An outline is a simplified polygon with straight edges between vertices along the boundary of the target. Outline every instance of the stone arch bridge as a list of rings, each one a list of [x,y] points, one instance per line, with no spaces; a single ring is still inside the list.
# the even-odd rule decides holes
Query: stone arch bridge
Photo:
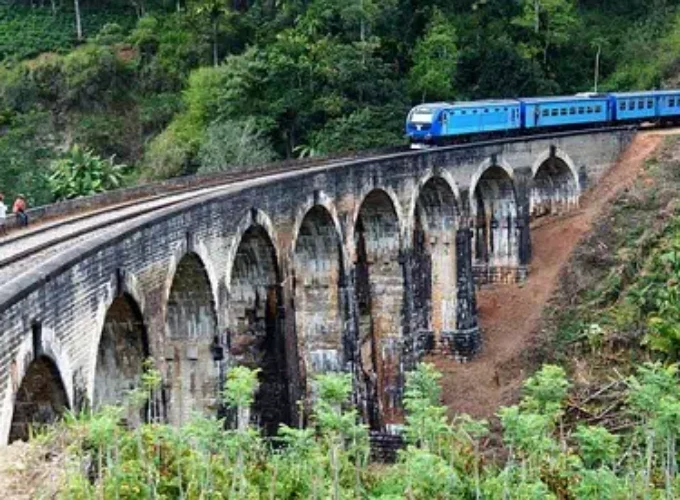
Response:
[[[0,443],[26,436],[29,421],[48,421],[65,408],[75,409],[118,402],[138,383],[145,358],[151,356],[163,375],[163,386],[149,413],[176,424],[187,420],[193,412],[218,413],[217,393],[226,368],[238,364],[260,368],[261,385],[253,413],[267,432],[295,417],[295,402],[310,396],[310,379],[319,372],[338,371],[353,373],[356,402],[372,428],[382,430],[400,421],[404,372],[428,349],[439,347],[462,359],[470,359],[483,344],[476,314],[474,283],[524,280],[531,267],[531,218],[574,210],[584,189],[603,175],[633,137],[633,131],[619,129],[470,145],[333,164],[248,183],[128,220],[112,229],[94,230],[91,236],[20,271],[0,285]]]

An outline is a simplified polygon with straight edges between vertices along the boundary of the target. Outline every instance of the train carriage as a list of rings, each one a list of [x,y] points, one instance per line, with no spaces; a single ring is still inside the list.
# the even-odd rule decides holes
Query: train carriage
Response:
[[[662,119],[668,119],[674,121],[680,121],[680,91],[676,90],[669,90],[667,91],[660,91],[654,92],[657,100],[657,116]]]
[[[658,114],[658,92],[622,92],[620,93],[610,93],[609,95],[612,112],[613,113],[612,120],[622,122],[635,122],[655,120]]]
[[[519,129],[521,125],[520,118],[520,107],[518,102],[513,100],[491,100],[489,101],[459,102],[443,110],[442,123],[442,132],[448,136],[461,136],[479,133],[482,134]]]
[[[590,125],[609,121],[610,117],[609,107],[609,98],[605,95],[598,96],[548,97],[526,98],[521,99],[523,123],[525,129],[533,129],[562,127],[578,125]]]

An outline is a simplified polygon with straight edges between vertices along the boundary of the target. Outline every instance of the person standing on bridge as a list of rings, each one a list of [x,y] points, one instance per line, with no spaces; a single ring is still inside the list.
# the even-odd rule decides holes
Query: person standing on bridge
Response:
[[[20,225],[26,227],[28,224],[28,217],[26,213],[27,206],[26,201],[24,196],[20,194],[15,201],[13,205],[13,212],[17,218]]]
[[[7,207],[4,203],[4,194],[0,192],[0,235],[6,235],[6,221]]]

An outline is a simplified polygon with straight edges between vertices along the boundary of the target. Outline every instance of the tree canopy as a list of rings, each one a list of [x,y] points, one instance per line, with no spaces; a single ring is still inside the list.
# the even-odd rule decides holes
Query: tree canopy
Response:
[[[241,157],[244,151],[214,148],[219,137],[236,146],[243,137],[254,138],[268,157],[282,158],[403,144],[403,122],[409,107],[424,101],[571,93],[592,90],[596,52],[601,52],[600,89],[652,88],[675,83],[680,49],[680,15],[677,0],[622,0],[616,3],[595,0],[304,0],[17,0],[0,11],[0,188],[10,195],[26,190],[34,204],[52,201],[47,184],[51,162],[75,145],[103,158],[114,155],[140,177],[158,178],[229,167],[214,163]]]

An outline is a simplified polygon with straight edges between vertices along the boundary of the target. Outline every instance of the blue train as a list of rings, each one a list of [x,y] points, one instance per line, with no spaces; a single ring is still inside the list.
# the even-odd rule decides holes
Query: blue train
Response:
[[[410,111],[405,125],[413,149],[446,144],[453,144],[483,138],[538,133],[554,130],[563,130],[621,124],[637,124],[645,122],[667,123],[680,122],[680,90],[664,90],[603,94],[589,93],[572,96],[563,96],[457,102],[451,103],[443,102],[418,105]]]

